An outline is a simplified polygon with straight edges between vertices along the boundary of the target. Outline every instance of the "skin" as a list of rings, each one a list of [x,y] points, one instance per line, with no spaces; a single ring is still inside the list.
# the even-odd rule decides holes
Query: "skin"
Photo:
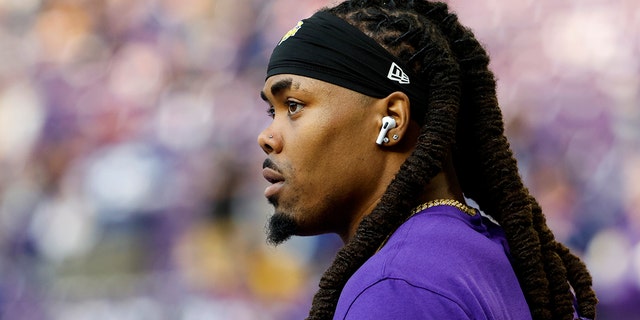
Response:
[[[395,92],[382,99],[369,98],[351,90],[318,80],[296,75],[285,74],[272,76],[266,80],[261,96],[269,105],[268,111],[273,117],[272,123],[259,134],[258,142],[272,164],[263,171],[265,178],[273,183],[265,191],[265,195],[274,206],[275,212],[290,217],[296,224],[295,235],[314,235],[324,233],[337,233],[345,243],[353,236],[361,219],[373,210],[403,162],[410,154],[417,141],[419,127],[410,117],[409,99],[404,93]],[[425,201],[438,198],[450,198],[463,199],[453,175],[444,172],[432,180],[421,199]],[[389,142],[379,146],[375,143],[384,116],[392,116],[398,125],[388,132]],[[398,141],[390,138],[395,134],[399,136]]]

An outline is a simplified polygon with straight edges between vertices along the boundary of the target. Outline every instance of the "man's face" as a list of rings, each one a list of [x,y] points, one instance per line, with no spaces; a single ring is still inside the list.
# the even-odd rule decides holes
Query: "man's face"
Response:
[[[275,75],[266,80],[261,96],[269,105],[269,112],[273,117],[273,122],[258,136],[258,142],[267,155],[264,165],[263,175],[271,184],[265,191],[265,195],[274,206],[276,212],[270,222],[270,241],[277,244],[292,235],[310,235],[334,232],[344,237],[361,216],[372,209],[386,186],[381,186],[382,152],[375,142],[379,129],[381,116],[375,112],[377,101],[347,89],[318,80],[294,75]]]

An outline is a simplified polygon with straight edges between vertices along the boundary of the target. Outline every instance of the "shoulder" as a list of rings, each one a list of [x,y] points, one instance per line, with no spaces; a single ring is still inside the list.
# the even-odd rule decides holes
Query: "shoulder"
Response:
[[[390,319],[472,319],[465,307],[458,302],[440,293],[409,283],[405,279],[391,278],[385,278],[369,285],[351,299],[341,299],[338,305],[334,319]]]
[[[365,319],[373,314],[379,319],[413,319],[417,318],[450,319],[469,319],[468,302],[463,301],[468,294],[463,283],[464,279],[458,275],[470,275],[474,265],[460,261],[460,257],[469,257],[462,250],[453,248],[466,248],[463,244],[469,241],[464,233],[474,231],[467,227],[463,221],[435,214],[430,216],[423,215],[414,217],[397,230],[382,249],[368,260],[349,280],[344,288],[339,301],[336,315],[350,316],[344,319]]]
[[[400,227],[393,235],[385,246],[357,270],[344,287],[338,303],[338,314],[358,314],[360,319],[368,319],[359,312],[378,315],[377,309],[369,305],[377,300],[385,302],[380,308],[385,307],[389,298],[394,303],[401,304],[404,311],[430,315],[428,310],[423,310],[424,305],[434,312],[445,312],[458,315],[454,318],[433,316],[429,318],[465,319],[471,315],[485,318],[524,319],[528,317],[517,317],[528,314],[528,308],[518,282],[502,245],[492,239],[486,230],[466,219],[440,213],[436,211],[426,215],[415,216]],[[390,318],[416,318],[410,316],[404,317],[395,316]]]
[[[503,245],[492,236],[480,216],[474,217],[469,217],[459,211],[451,211],[448,207],[440,210],[436,210],[417,215],[401,226],[390,238],[387,244],[366,263],[382,267],[380,271],[386,275],[396,272],[404,276],[411,276],[415,275],[416,279],[424,279],[427,284],[437,283],[445,275],[451,275],[457,278],[459,274],[478,276],[487,272],[487,267],[510,270],[512,269]],[[426,275],[425,270],[431,271]]]

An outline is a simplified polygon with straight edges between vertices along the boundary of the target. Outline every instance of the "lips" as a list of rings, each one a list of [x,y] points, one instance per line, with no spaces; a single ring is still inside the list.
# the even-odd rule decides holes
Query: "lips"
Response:
[[[277,194],[281,188],[284,183],[284,177],[278,172],[270,168],[266,167],[263,170],[263,175],[266,180],[272,184],[266,188],[264,192],[265,197],[270,198]]]

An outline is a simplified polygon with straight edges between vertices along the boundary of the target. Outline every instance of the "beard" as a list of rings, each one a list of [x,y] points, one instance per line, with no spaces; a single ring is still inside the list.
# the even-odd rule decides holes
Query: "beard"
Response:
[[[291,236],[295,235],[298,230],[298,224],[291,216],[281,212],[275,212],[269,219],[268,223],[266,227],[267,237],[267,243],[275,246],[279,245],[288,240]]]

